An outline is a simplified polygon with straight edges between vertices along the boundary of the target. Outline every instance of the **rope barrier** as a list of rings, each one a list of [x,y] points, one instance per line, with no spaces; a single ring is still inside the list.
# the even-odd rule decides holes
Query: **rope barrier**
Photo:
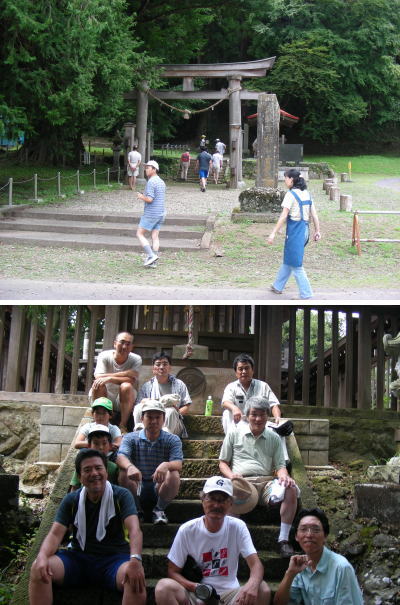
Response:
[[[40,177],[38,175],[37,180],[39,181],[48,182],[54,180],[58,179],[57,178],[57,176],[48,178]]]

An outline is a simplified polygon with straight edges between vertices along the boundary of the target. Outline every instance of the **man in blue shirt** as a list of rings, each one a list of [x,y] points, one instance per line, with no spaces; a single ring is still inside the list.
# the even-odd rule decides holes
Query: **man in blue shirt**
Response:
[[[169,503],[175,498],[179,490],[183,456],[181,439],[177,436],[162,430],[165,418],[165,408],[161,403],[155,400],[148,400],[142,409],[142,417],[143,429],[126,434],[118,451],[117,462],[120,468],[119,482],[133,492],[137,505],[142,507],[141,513],[154,505],[152,512],[152,519],[155,524],[166,524],[168,520],[164,512]]]
[[[325,546],[326,540],[329,533],[329,523],[325,513],[317,508],[314,509],[302,509],[293,523],[296,539],[305,554],[292,556],[287,570],[274,598],[274,605],[300,604],[309,605],[319,604],[340,605],[363,605],[363,599],[353,567],[342,555],[333,552]]]
[[[86,448],[79,451],[75,463],[76,472],[83,487],[66,495],[63,499],[57,512],[55,521],[41,546],[36,559],[32,564],[29,587],[29,605],[50,605],[53,601],[53,583],[65,587],[96,585],[123,592],[123,603],[127,605],[146,605],[146,589],[141,555],[142,547],[142,533],[139,525],[136,507],[129,490],[111,484],[107,481],[106,458],[103,453]],[[58,550],[65,533],[71,525],[73,529],[73,537],[71,543],[71,548]]]
[[[201,191],[205,193],[207,182],[208,174],[211,169],[212,165],[212,156],[208,152],[207,148],[203,148],[197,157],[196,162],[196,168],[199,172],[200,186]]]
[[[145,202],[143,215],[140,220],[136,234],[147,256],[143,266],[153,266],[159,257],[158,253],[160,244],[159,239],[159,231],[165,219],[165,193],[166,189],[165,182],[158,176],[159,166],[156,161],[151,160],[144,164],[145,173],[148,180],[143,194],[138,192],[137,199]],[[152,244],[151,248],[145,235],[146,231],[151,232]]]

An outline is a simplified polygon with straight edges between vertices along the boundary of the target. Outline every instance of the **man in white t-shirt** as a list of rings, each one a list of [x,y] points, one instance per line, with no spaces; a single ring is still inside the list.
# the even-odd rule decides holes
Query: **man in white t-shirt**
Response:
[[[218,184],[218,180],[221,169],[222,171],[223,163],[223,155],[217,151],[212,156],[212,164],[213,176],[215,184]]]
[[[158,582],[155,592],[157,605],[177,605],[184,604],[196,605],[205,599],[199,599],[195,595],[207,590],[204,584],[214,589],[225,605],[241,604],[266,605],[270,603],[270,589],[263,580],[264,570],[252,541],[249,531],[245,523],[239,519],[229,515],[233,500],[233,486],[229,479],[217,475],[206,480],[201,496],[204,516],[189,521],[180,526],[168,555],[168,579],[163,579]],[[250,569],[250,578],[241,588],[237,578],[238,561],[240,553],[246,561]],[[188,580],[182,573],[188,555],[194,559],[198,567],[199,581]]]
[[[128,154],[127,174],[128,174],[130,188],[134,191],[136,184],[136,178],[139,173],[139,166],[141,162],[141,154],[136,150],[138,149],[137,145],[133,145],[132,150]]]
[[[127,332],[121,332],[115,337],[113,350],[102,351],[98,356],[97,363],[94,373],[95,378],[89,396],[92,400],[102,397],[108,397],[113,403],[113,409],[119,411],[121,415],[120,428],[122,434],[126,433],[128,421],[132,414],[133,408],[137,395],[136,386],[139,368],[142,364],[142,360],[140,356],[132,352],[133,346],[133,335]]]
[[[215,147],[217,151],[218,152],[223,156],[226,150],[226,146],[220,139],[216,139],[215,143]]]

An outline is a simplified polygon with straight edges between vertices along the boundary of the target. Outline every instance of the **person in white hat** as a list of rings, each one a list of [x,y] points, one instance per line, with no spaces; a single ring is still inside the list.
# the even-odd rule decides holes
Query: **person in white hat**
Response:
[[[264,570],[252,541],[248,528],[242,520],[229,516],[233,500],[233,489],[231,480],[220,476],[213,476],[206,481],[200,495],[204,512],[203,516],[189,521],[180,526],[168,555],[168,577],[159,581],[156,586],[155,595],[157,605],[179,605],[185,603],[192,605],[202,602],[196,596],[202,590],[207,592],[207,586],[218,594],[225,605],[241,604],[266,605],[270,603],[271,592],[267,584],[263,579]],[[240,554],[245,558],[250,570],[250,577],[244,585],[240,586],[237,577],[238,560]],[[182,572],[188,556],[192,557],[197,565],[199,578],[197,582],[185,577]]]
[[[243,477],[255,485],[259,495],[258,503],[263,506],[280,506],[281,526],[278,541],[281,556],[287,558],[293,555],[293,549],[289,541],[289,533],[297,508],[297,501],[300,491],[295,482],[288,473],[280,437],[273,431],[266,428],[270,406],[268,400],[262,397],[250,397],[246,402],[244,412],[248,422],[242,422],[225,436],[219,457],[220,474],[232,480],[236,477]],[[278,479],[272,480],[275,472]]]
[[[137,193],[137,199],[144,202],[144,211],[139,223],[136,234],[147,256],[143,266],[153,266],[159,257],[159,249],[160,245],[159,238],[159,231],[165,219],[165,197],[166,187],[165,182],[158,176],[159,168],[158,163],[154,160],[150,160],[144,164],[147,181],[144,193]],[[151,233],[152,246],[151,247],[145,235],[147,231]]]

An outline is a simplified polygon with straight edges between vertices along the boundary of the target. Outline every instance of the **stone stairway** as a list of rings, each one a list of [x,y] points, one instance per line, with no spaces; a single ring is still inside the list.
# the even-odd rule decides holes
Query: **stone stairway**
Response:
[[[192,159],[188,170],[186,182],[195,183],[199,183],[199,175],[196,169],[196,159]],[[226,184],[230,180],[226,178],[227,171],[228,167],[228,162],[225,158],[223,162],[223,167],[220,172],[219,177],[218,184]],[[177,161],[177,168],[175,173],[172,179],[177,182],[182,181],[181,176],[181,171],[179,161]],[[214,181],[212,177],[212,172],[210,172],[208,183],[210,184],[214,184]],[[194,154],[194,157],[196,158],[198,154]]]
[[[143,536],[143,561],[148,589],[148,605],[154,605],[154,587],[158,579],[166,577],[167,565],[167,553],[180,524],[202,514],[202,508],[198,495],[207,477],[218,473],[218,456],[223,436],[220,417],[188,416],[185,420],[190,438],[183,441],[184,459],[181,486],[178,496],[167,509],[168,525],[161,526],[146,522],[142,524]],[[248,525],[256,548],[265,570],[265,579],[275,590],[287,567],[288,561],[280,558],[277,549],[277,540],[279,521],[279,513],[267,513],[265,508],[258,507],[242,517]],[[76,450],[70,448],[52,493],[37,536],[28,559],[27,569],[14,595],[12,605],[25,605],[27,592],[28,570],[53,520],[55,511],[61,499],[66,492],[74,461]],[[54,605],[80,605],[121,604],[121,597],[116,593],[94,589],[85,590],[81,589],[62,590],[55,592]],[[293,435],[287,439],[289,453],[293,466],[292,474],[302,490],[303,505],[310,506],[315,504],[314,498],[295,438]],[[248,577],[248,569],[245,561],[240,561],[238,573],[240,581],[245,581]]]
[[[124,251],[140,251],[141,247],[136,237],[136,231],[141,213],[96,214],[73,209],[59,212],[46,208],[13,208],[4,212],[0,219],[0,244],[21,244],[30,246],[79,248]],[[209,247],[215,220],[215,215],[202,216],[198,215],[171,215],[166,218],[162,231],[162,248],[167,251],[196,250]]]

